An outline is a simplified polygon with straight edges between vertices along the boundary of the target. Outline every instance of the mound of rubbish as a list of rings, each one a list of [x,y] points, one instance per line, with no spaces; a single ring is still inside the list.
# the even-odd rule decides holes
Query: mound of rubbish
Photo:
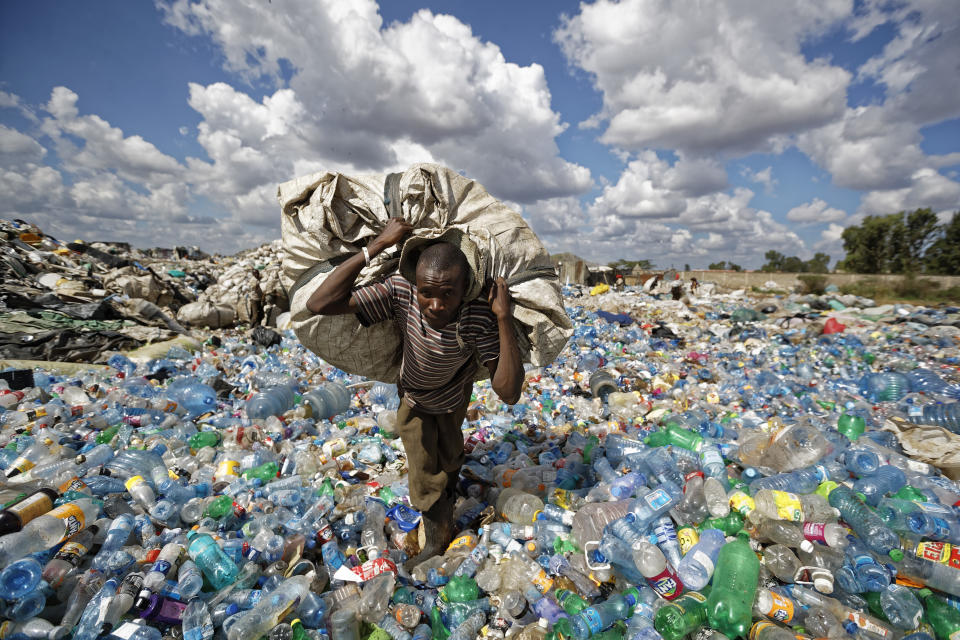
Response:
[[[194,329],[265,326],[274,327],[278,317],[289,309],[286,293],[279,281],[280,250],[277,242],[229,257],[209,256],[194,248],[140,250],[123,243],[83,242],[61,242],[28,222],[0,220],[0,358],[20,360],[100,362],[112,352],[188,334]]]
[[[589,295],[563,289],[574,335],[554,364],[528,370],[519,403],[504,406],[486,381],[477,384],[462,428],[467,459],[460,476],[453,519],[458,534],[445,552],[407,572],[403,563],[420,550],[419,514],[409,503],[406,455],[396,430],[397,388],[340,372],[301,345],[290,330],[220,328],[201,342],[185,335],[132,350],[119,343],[103,365],[57,362],[0,368],[0,638],[106,640],[327,640],[465,640],[477,638],[641,640],[728,639],[955,640],[960,634],[960,484],[960,310],[844,300],[842,310],[819,297],[752,297],[741,292],[674,298],[633,288]],[[248,285],[265,253],[238,258],[228,266],[202,259],[180,264],[182,280],[159,261],[111,267],[40,242],[21,244],[5,268],[24,270],[8,287],[33,305],[29,318],[86,304],[113,308],[127,297],[157,306],[221,301],[225,291]],[[94,320],[125,340],[123,313]],[[143,329],[175,330],[138,321]],[[49,272],[75,284],[52,283]]]

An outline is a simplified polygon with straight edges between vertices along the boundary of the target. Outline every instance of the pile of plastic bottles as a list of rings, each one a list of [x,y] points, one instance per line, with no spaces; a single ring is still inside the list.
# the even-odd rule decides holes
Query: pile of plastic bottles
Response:
[[[324,364],[288,336],[267,350],[237,338],[214,339],[194,354],[175,346],[163,358],[136,362],[118,353],[109,367],[73,377],[39,370],[0,383],[0,639],[155,640],[348,640],[464,640],[473,638],[678,640],[707,635],[766,640],[809,638],[872,640],[958,640],[960,627],[960,487],[930,464],[909,458],[885,423],[894,419],[960,431],[957,343],[954,339],[920,340],[909,325],[874,325],[826,335],[770,323],[725,301],[668,324],[653,300],[637,295],[636,323],[621,327],[579,307],[569,308],[577,329],[564,355],[550,367],[529,371],[522,401],[508,408],[482,383],[477,386],[464,428],[466,454],[455,517],[458,534],[445,552],[407,573],[403,562],[418,551],[418,513],[409,506],[402,445],[393,432],[399,399],[393,386],[355,379]]]

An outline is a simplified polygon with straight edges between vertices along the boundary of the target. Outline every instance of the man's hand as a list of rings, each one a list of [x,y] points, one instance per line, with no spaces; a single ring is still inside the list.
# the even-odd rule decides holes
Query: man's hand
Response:
[[[491,283],[488,298],[488,302],[494,315],[499,319],[511,318],[511,313],[512,299],[508,287],[504,278],[500,277]]]
[[[389,248],[397,244],[402,240],[413,230],[413,226],[408,222],[400,218],[390,218],[387,224],[383,230],[371,243],[371,248],[375,248],[379,251]]]

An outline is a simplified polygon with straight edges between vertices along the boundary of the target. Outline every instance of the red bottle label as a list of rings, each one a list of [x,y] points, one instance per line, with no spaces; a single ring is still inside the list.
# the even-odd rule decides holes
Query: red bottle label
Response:
[[[668,565],[663,571],[655,576],[646,578],[650,585],[657,594],[667,600],[673,600],[680,596],[683,590],[683,585],[678,576],[677,576]]]

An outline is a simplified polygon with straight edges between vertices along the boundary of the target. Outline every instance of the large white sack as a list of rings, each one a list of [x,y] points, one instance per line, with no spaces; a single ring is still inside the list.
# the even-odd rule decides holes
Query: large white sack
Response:
[[[232,325],[236,315],[234,309],[228,306],[215,304],[208,300],[204,300],[186,304],[177,311],[177,320],[187,325],[197,327],[221,328]]]
[[[424,240],[455,234],[467,237],[461,246],[475,270],[474,280],[481,284],[496,276],[507,279],[515,303],[514,316],[523,360],[542,367],[555,359],[572,333],[572,324],[564,310],[559,281],[545,249],[522,217],[489,194],[480,184],[437,164],[416,164],[403,173],[351,176],[333,172],[311,174],[280,185],[278,193],[284,254],[281,282],[290,294],[291,325],[301,342],[328,362],[348,372],[394,383],[399,375],[400,339],[392,323],[381,323],[364,329],[354,315],[316,316],[307,311],[306,303],[313,291],[342,260],[360,250],[382,230],[390,217],[401,217],[414,225],[413,240],[408,239],[403,249],[403,273],[409,274]],[[397,271],[402,257],[396,247],[377,256],[361,273],[357,285],[369,284]],[[488,373],[480,366],[479,377]]]

